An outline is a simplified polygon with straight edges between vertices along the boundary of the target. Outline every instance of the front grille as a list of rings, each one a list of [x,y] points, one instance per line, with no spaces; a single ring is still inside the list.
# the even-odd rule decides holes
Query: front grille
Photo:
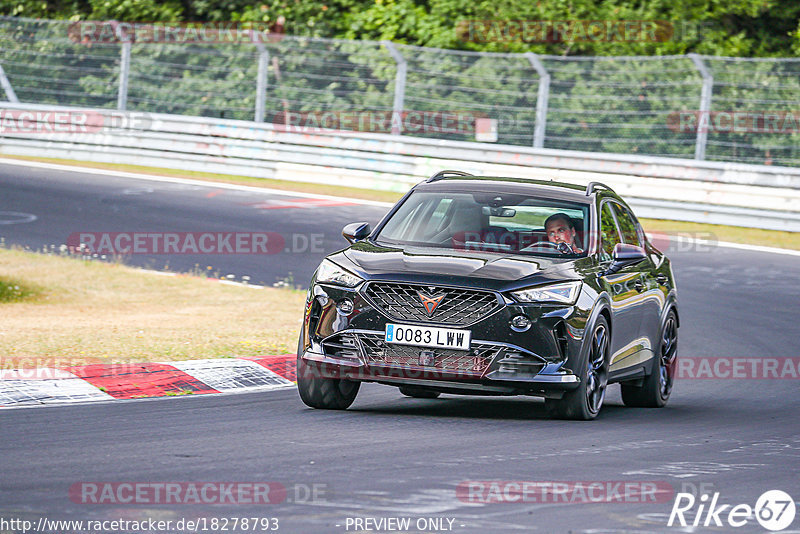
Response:
[[[487,291],[387,282],[373,282],[368,284],[364,293],[372,304],[393,320],[401,321],[444,324],[458,326],[470,325],[486,317],[501,306],[495,294]],[[430,297],[442,297],[432,314],[428,313],[418,292]]]
[[[359,333],[358,338],[363,349],[364,356],[368,365],[380,365],[394,367],[408,367],[443,371],[465,373],[479,376],[483,374],[494,358],[503,348],[497,345],[473,342],[469,351],[401,345],[389,343],[385,343],[383,334],[375,334]],[[433,361],[431,365],[420,365],[420,353],[424,351],[433,353]]]

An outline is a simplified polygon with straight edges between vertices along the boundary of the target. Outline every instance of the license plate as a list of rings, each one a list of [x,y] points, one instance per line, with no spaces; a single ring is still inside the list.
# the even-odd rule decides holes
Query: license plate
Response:
[[[471,331],[457,329],[394,324],[387,324],[385,332],[385,342],[398,344],[427,347],[444,348],[458,350],[470,350]]]

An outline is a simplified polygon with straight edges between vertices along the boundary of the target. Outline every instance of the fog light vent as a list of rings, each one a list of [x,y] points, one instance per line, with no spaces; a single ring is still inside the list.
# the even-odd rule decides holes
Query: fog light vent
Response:
[[[536,360],[532,360],[522,353],[514,351],[509,351],[505,353],[503,358],[497,362],[497,370],[499,374],[516,374],[535,375],[539,373],[544,366],[543,362]]]

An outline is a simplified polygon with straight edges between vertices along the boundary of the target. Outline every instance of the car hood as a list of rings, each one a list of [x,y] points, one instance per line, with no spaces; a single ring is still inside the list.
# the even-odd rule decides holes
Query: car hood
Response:
[[[451,249],[407,246],[400,248],[384,246],[362,240],[330,258],[365,278],[417,280],[426,282],[443,281],[488,287],[494,287],[516,281],[542,283],[558,279],[580,278],[569,273],[574,269],[575,260],[516,255],[508,255],[475,251],[460,251]]]

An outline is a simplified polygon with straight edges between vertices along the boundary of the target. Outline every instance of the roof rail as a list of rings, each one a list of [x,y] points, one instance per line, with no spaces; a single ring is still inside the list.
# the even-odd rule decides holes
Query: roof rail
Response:
[[[426,180],[426,182],[433,182],[447,177],[448,176],[474,176],[471,174],[466,172],[454,170],[443,170],[438,172]]]
[[[602,188],[613,193],[613,189],[610,187],[600,182],[592,181],[587,185],[586,190],[586,195],[588,196],[592,194],[596,188]]]

